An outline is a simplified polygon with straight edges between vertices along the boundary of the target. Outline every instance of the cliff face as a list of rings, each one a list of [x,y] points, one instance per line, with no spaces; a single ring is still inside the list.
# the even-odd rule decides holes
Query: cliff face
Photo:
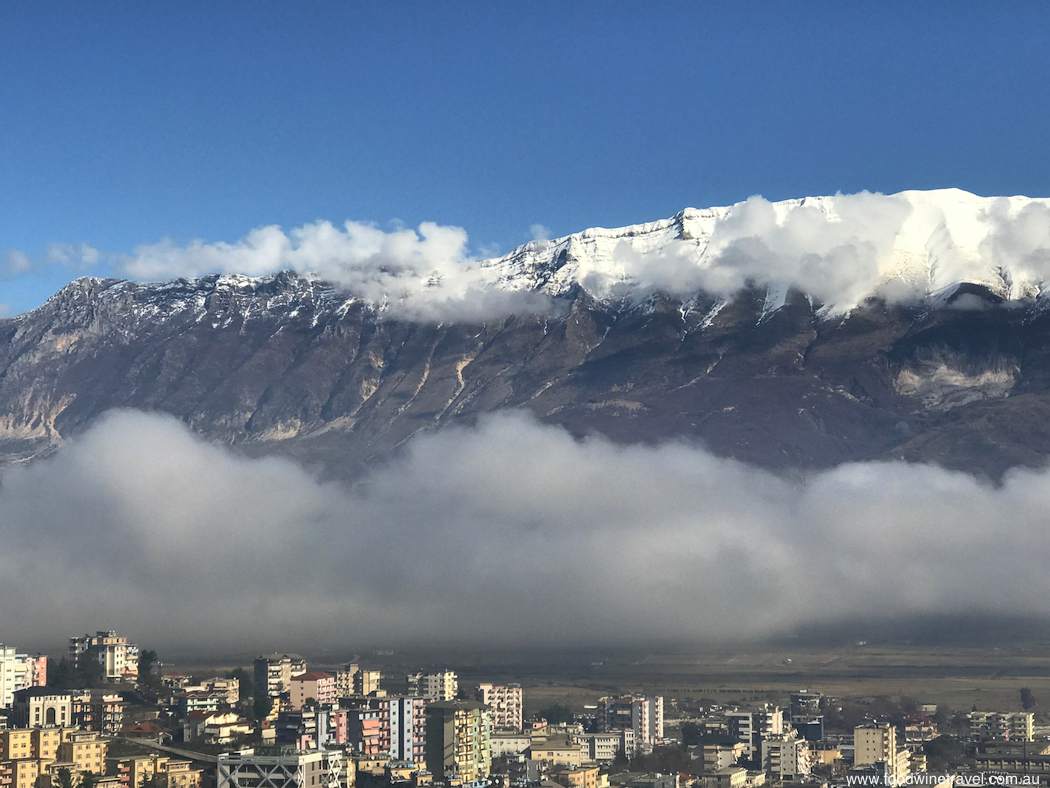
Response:
[[[782,307],[769,313],[767,292],[745,291],[728,302],[702,295],[688,302],[655,296],[633,306],[596,300],[577,286],[557,296],[561,314],[507,317],[478,324],[442,324],[392,319],[312,278],[286,272],[269,278],[214,276],[159,285],[92,279],[77,280],[34,311],[0,322],[0,451],[6,462],[38,456],[79,433],[108,408],[127,407],[171,413],[205,436],[239,446],[247,454],[286,453],[319,465],[332,477],[352,477],[421,430],[435,429],[504,408],[523,408],[580,436],[595,431],[622,443],[696,439],[717,453],[776,469],[825,467],[845,461],[890,458],[931,461],[996,477],[1012,465],[1041,465],[1050,451],[1050,320],[1035,301],[1008,301],[982,285],[963,285],[939,307],[891,307],[871,299],[842,318],[829,319],[803,295],[791,292]]]

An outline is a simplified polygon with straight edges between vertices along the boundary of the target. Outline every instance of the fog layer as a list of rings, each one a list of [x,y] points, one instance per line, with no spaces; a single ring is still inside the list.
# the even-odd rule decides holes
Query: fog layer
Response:
[[[784,633],[812,623],[860,617],[968,611],[1041,613],[1048,590],[1050,480],[1045,472],[1016,470],[998,487],[934,467],[887,463],[851,464],[793,482],[686,445],[620,447],[597,437],[582,441],[514,412],[490,417],[477,426],[417,437],[400,459],[378,468],[353,488],[318,481],[292,461],[244,458],[226,448],[204,442],[171,417],[116,411],[47,461],[5,470],[0,501],[0,588],[3,642],[32,650],[84,631],[115,627],[144,645],[186,653],[329,647],[365,643],[559,644],[639,643],[651,638],[708,642]]]

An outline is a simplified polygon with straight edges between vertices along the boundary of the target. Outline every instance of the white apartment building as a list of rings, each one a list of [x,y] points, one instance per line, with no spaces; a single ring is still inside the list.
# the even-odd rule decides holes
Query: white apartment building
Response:
[[[762,741],[762,760],[767,770],[771,771],[782,780],[789,780],[808,775],[811,770],[810,752],[806,741],[798,737],[793,732],[770,737]]]
[[[15,690],[16,676],[16,648],[0,645],[0,708],[10,708],[13,702],[13,694]]]
[[[969,718],[971,729],[971,737],[977,739],[998,739],[1016,741],[1034,741],[1034,714],[1030,712],[1005,713],[997,712],[978,712],[969,713]]]
[[[618,731],[590,734],[581,734],[573,736],[573,741],[581,745],[584,752],[585,760],[593,761],[602,764],[611,763],[621,751],[626,754],[632,754],[636,752],[634,728],[626,728]]]
[[[663,698],[659,696],[654,697],[623,695],[602,697],[599,701],[597,711],[597,720],[600,732],[609,732],[630,729],[634,736],[634,753],[649,752],[655,744],[664,738],[664,723]]]
[[[784,712],[778,707],[733,711],[726,714],[730,736],[746,746],[745,758],[753,762],[760,762],[762,754],[761,743],[764,739],[776,737],[784,734]]]
[[[342,751],[298,751],[291,747],[258,747],[219,755],[217,766],[217,788],[340,788],[341,775],[344,769],[344,757]]]
[[[138,674],[138,646],[129,644],[126,637],[118,636],[115,631],[97,631],[94,636],[87,634],[69,639],[69,653],[75,667],[82,667],[85,659],[97,661],[102,667],[105,679],[110,682],[119,682],[123,681],[136,682]]]
[[[520,731],[522,727],[522,689],[519,684],[499,685],[488,683],[481,683],[477,691],[476,700],[488,706],[490,710],[493,728],[497,730],[507,730]]]
[[[897,746],[896,729],[888,724],[860,726],[855,729],[854,740],[855,751],[854,758],[854,766],[865,766],[877,763],[885,763],[889,775],[899,781],[906,779],[910,772],[910,757],[907,750]]]
[[[451,701],[456,699],[459,687],[457,674],[452,671],[442,671],[431,674],[417,673],[408,677],[410,690],[414,685],[415,695],[431,700],[444,701]]]

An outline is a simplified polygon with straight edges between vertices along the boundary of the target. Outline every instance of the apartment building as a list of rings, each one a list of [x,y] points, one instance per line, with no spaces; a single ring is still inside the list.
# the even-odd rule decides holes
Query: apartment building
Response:
[[[120,636],[114,631],[97,631],[94,636],[87,634],[69,639],[69,655],[75,667],[82,668],[86,660],[94,660],[102,667],[103,675],[107,682],[136,682],[138,675],[138,646],[129,643],[126,637]]]
[[[488,706],[492,717],[492,723],[494,730],[505,730],[520,731],[522,727],[522,689],[519,684],[499,685],[488,683],[481,683],[476,694],[476,700]]]
[[[255,659],[253,665],[253,685],[255,697],[277,697],[284,693],[291,691],[291,681],[294,676],[306,673],[306,661],[297,655],[282,655],[274,654],[270,656],[261,656]]]
[[[72,691],[73,711],[73,723],[89,730],[101,732],[110,735],[118,735],[123,725],[125,703],[119,693],[111,693],[101,688]]]
[[[292,708],[296,710],[301,710],[307,700],[314,700],[318,705],[325,706],[334,704],[338,699],[336,679],[333,674],[317,671],[300,674],[292,677],[290,683],[290,700]]]
[[[862,767],[882,763],[886,765],[887,773],[897,781],[905,780],[910,772],[910,756],[906,749],[898,746],[895,727],[887,723],[880,725],[869,725],[856,727],[854,734],[854,767]]]
[[[454,776],[466,782],[484,779],[491,770],[491,720],[487,708],[477,701],[453,701],[434,701],[426,707],[426,729],[425,764],[435,780],[445,780]]]
[[[784,731],[784,712],[778,707],[767,707],[763,708],[733,711],[726,714],[729,735],[746,746],[745,758],[753,763],[757,767],[761,765],[762,755],[761,742],[766,739],[782,735]]]
[[[765,768],[782,780],[788,781],[797,779],[810,774],[811,766],[810,754],[807,742],[791,732],[767,738],[762,741],[762,761]]]
[[[980,712],[976,711],[969,714],[971,737],[975,739],[992,739],[1016,741],[1034,741],[1034,714],[1030,712],[1004,713],[1000,712]]]
[[[13,694],[16,688],[15,684],[16,666],[16,648],[0,644],[0,708],[10,708],[13,701]]]
[[[154,754],[117,759],[114,769],[119,780],[120,788],[138,788],[148,780],[155,779],[156,788],[197,788],[201,782],[202,770],[192,768],[192,761],[174,760],[168,757]]]
[[[333,788],[340,788],[341,777],[345,770],[344,757],[341,751],[318,750],[309,752],[297,750],[293,747],[257,747],[219,755],[217,766],[217,788]]]
[[[633,728],[626,728],[621,730],[601,733],[575,735],[572,739],[583,747],[585,760],[606,764],[611,763],[619,753],[632,754],[636,751],[634,732]]]
[[[358,752],[368,755],[388,754],[394,761],[420,763],[425,759],[426,718],[425,714],[426,702],[423,698],[403,697],[360,698],[353,708],[347,709],[347,742]]]
[[[451,671],[442,671],[428,674],[420,673],[408,676],[408,683],[411,690],[414,686],[414,695],[430,700],[445,701],[451,701],[457,698],[459,686],[457,673]]]
[[[599,730],[603,732],[631,729],[634,734],[634,753],[649,752],[655,744],[664,738],[664,721],[663,698],[659,696],[649,697],[639,695],[606,696],[599,700],[597,708],[597,719]]]

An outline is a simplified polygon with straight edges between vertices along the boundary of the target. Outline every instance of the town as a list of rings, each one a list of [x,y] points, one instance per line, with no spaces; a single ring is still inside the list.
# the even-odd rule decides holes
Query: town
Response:
[[[261,655],[250,666],[207,677],[163,670],[155,652],[140,648],[112,630],[70,638],[68,653],[56,660],[0,645],[0,788],[385,788],[391,786],[590,788],[754,788],[761,786],[933,785],[972,784],[1040,784],[1050,772],[1050,736],[1037,735],[1034,711],[974,710],[962,713],[915,701],[837,699],[806,690],[791,693],[782,706],[766,702],[751,707],[670,699],[631,692],[607,696],[576,710],[555,704],[526,719],[523,686],[482,682],[467,688],[451,668],[393,677],[351,662],[331,671],[312,669],[302,657],[290,654]],[[1021,690],[1024,709],[1035,706],[1031,691]]]

